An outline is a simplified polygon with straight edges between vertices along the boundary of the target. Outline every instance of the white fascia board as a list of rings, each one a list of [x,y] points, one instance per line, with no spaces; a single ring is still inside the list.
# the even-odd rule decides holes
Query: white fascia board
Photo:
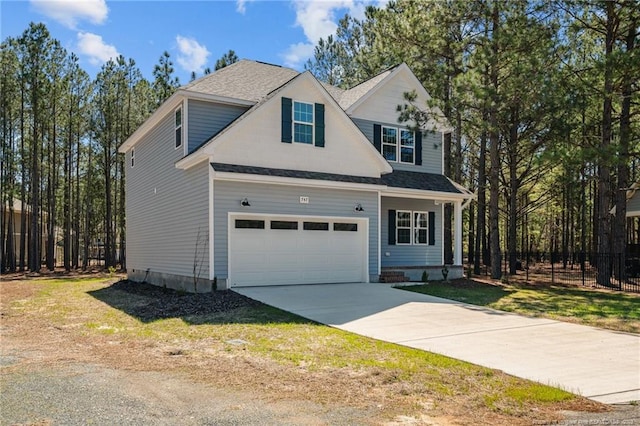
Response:
[[[640,210],[636,210],[638,211],[627,211],[626,213],[626,217],[640,217]]]
[[[348,190],[361,191],[371,191],[376,192],[380,190],[381,186],[372,184],[364,184],[348,182],[327,181],[323,180],[305,179],[262,175],[246,174],[230,172],[220,172],[216,171],[213,176],[215,180],[224,181],[229,181],[255,183],[295,186],[301,186],[327,188]]]
[[[256,104],[256,102],[242,99],[221,96],[198,92],[180,89],[178,92],[181,92],[184,96],[186,98],[195,100],[199,100],[218,103],[223,104],[239,106],[245,106],[250,107]]]
[[[419,190],[404,188],[387,187],[380,192],[383,197],[408,198],[418,199],[433,200],[444,202],[449,202],[462,201],[473,197],[473,194],[459,194],[446,192],[432,191]]]
[[[199,150],[197,150],[184,157],[176,162],[175,165],[176,169],[186,170],[204,161],[212,162],[211,156]]]

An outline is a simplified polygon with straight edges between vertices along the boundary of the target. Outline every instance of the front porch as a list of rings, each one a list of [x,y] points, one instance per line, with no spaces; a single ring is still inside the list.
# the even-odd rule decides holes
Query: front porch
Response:
[[[449,279],[462,278],[464,273],[462,259],[462,217],[463,199],[446,200],[441,193],[436,195],[417,197],[386,195],[381,197],[380,206],[380,281],[394,280],[394,282],[407,281],[422,282],[423,272],[427,272],[429,280],[438,280]],[[443,246],[444,234],[443,224],[444,208],[445,203],[452,203],[454,207],[453,246],[453,263],[445,267]],[[439,195],[443,198],[434,198]]]

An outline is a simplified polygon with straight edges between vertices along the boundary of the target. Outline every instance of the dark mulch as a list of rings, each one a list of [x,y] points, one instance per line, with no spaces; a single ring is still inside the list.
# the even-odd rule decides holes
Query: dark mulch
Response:
[[[145,322],[161,319],[204,315],[227,312],[240,308],[264,306],[263,304],[232,291],[216,291],[209,293],[188,293],[160,287],[145,283],[140,283],[127,280],[121,280],[104,289],[93,292],[94,296],[112,305],[117,305],[116,298],[108,296],[113,295],[113,291],[123,292],[133,295],[145,297],[139,302],[116,307],[126,310],[128,314],[136,317]]]

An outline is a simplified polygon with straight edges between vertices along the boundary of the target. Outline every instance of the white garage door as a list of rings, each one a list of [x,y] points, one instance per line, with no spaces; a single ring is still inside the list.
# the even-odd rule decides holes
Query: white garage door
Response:
[[[368,224],[366,220],[349,218],[327,218],[259,216],[230,216],[229,253],[229,279],[232,287],[250,286],[325,283],[342,283],[367,281],[367,244]]]

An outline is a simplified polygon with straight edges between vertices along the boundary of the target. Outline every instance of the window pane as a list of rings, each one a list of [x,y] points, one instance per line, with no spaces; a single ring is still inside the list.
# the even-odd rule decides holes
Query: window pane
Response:
[[[397,232],[397,243],[404,244],[410,244],[411,240],[411,230],[409,229],[398,229]]]
[[[297,230],[298,228],[298,222],[296,221],[271,221],[270,225],[271,229],[286,230]]]
[[[298,102],[294,102],[294,121],[309,123],[313,123],[313,105],[305,103]]]
[[[416,229],[415,232],[415,243],[418,244],[426,244],[427,242],[427,230],[425,229]]]
[[[180,127],[175,129],[175,146],[176,148],[181,146],[182,138],[182,128]]]
[[[240,229],[264,229],[265,227],[265,221],[263,220],[235,220],[235,228]]]
[[[427,227],[428,221],[427,217],[427,213],[415,213],[415,221],[416,227],[425,228]]]
[[[392,144],[396,145],[397,143],[397,129],[393,128],[391,128],[383,127],[382,132],[382,142],[388,144]]]
[[[177,127],[181,126],[181,109],[179,109],[175,111],[175,127]]]
[[[414,163],[414,148],[410,147],[401,147],[401,162],[408,163]]]
[[[353,223],[334,223],[334,231],[357,231],[357,224]]]
[[[406,130],[402,130],[401,133],[401,145],[413,147],[414,145],[414,133]]]
[[[410,228],[411,226],[411,213],[409,212],[397,212],[397,227],[405,227]]]
[[[313,144],[313,127],[310,125],[295,123],[294,126],[294,141],[300,143]]]
[[[304,230],[315,230],[328,231],[329,229],[329,224],[326,222],[304,222],[303,227]]]
[[[386,160],[391,161],[397,161],[396,154],[396,147],[394,146],[387,145],[383,145],[383,155]]]

